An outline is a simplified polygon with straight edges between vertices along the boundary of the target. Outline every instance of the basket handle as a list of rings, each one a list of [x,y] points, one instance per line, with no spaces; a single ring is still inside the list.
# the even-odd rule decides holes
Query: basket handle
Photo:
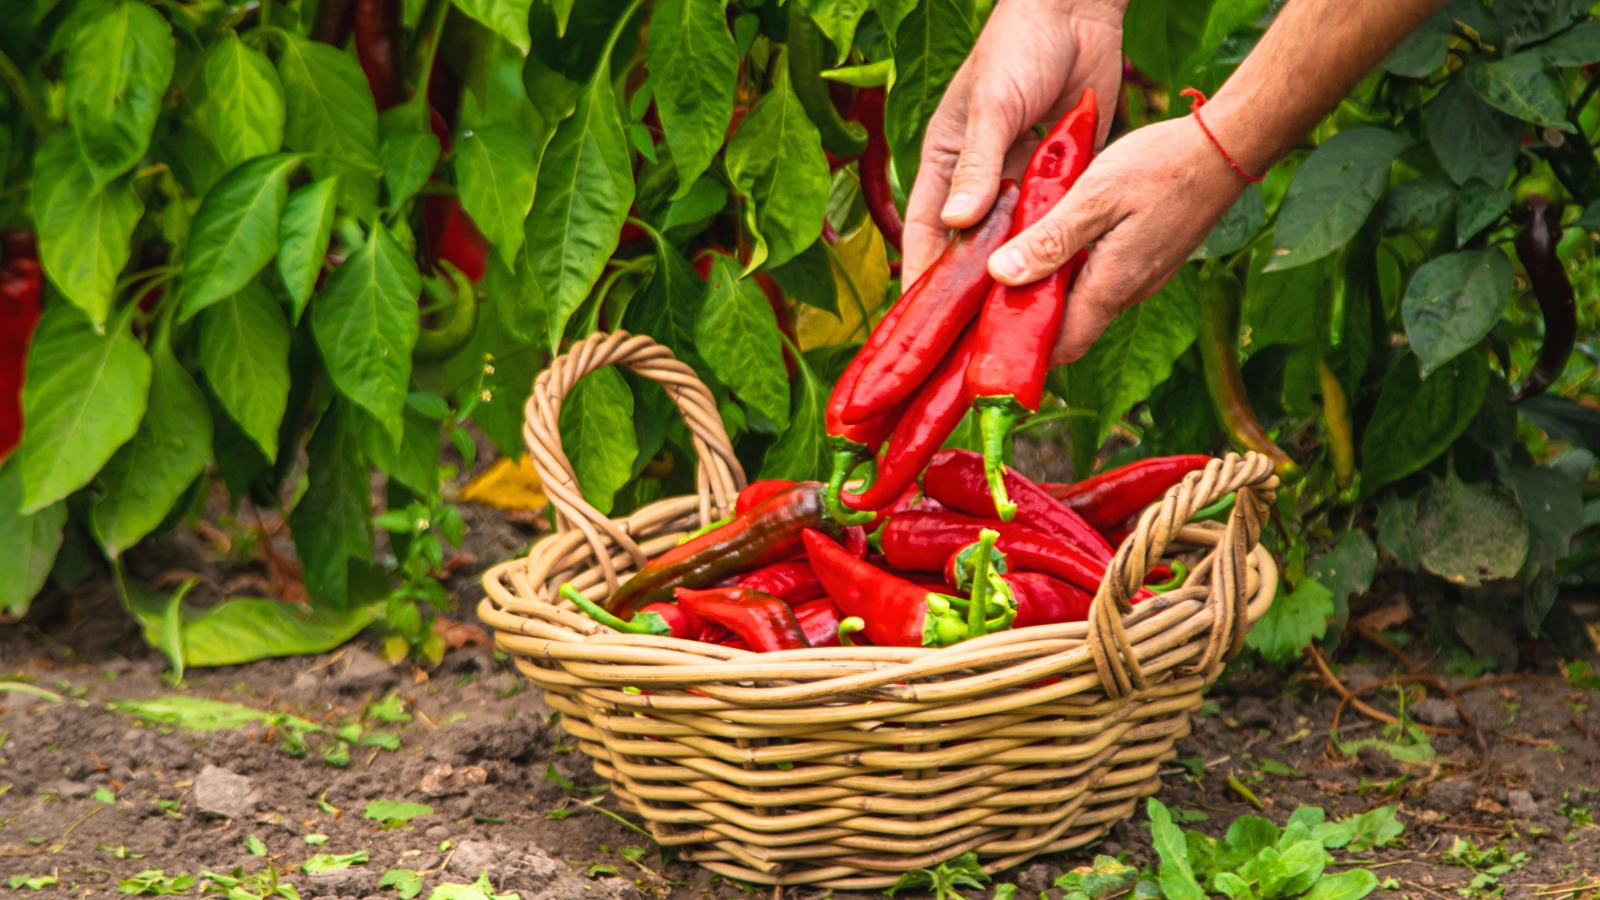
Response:
[[[1270,458],[1249,451],[1243,456],[1231,453],[1190,474],[1167,491],[1161,501],[1144,509],[1133,531],[1117,550],[1089,610],[1087,641],[1106,695],[1113,698],[1146,688],[1146,681],[1122,619],[1133,610],[1130,599],[1169,545],[1198,512],[1230,493],[1235,493],[1235,503],[1214,554],[1207,605],[1214,615],[1207,646],[1199,659],[1187,669],[1191,673],[1207,670],[1220,659],[1230,659],[1241,650],[1248,629],[1247,606],[1243,596],[1249,554],[1255,546],[1278,483]]]
[[[648,336],[620,332],[597,332],[573,345],[537,376],[525,408],[523,435],[543,487],[556,511],[555,532],[581,531],[594,549],[609,588],[614,591],[620,584],[609,547],[622,547],[639,568],[648,560],[622,521],[615,521],[602,514],[583,498],[571,463],[561,444],[559,421],[562,402],[583,376],[609,365],[625,365],[639,375],[659,383],[676,404],[691,433],[698,460],[696,475],[700,522],[703,526],[729,513],[747,480],[727,435],[714,397],[690,366],[675,358],[671,350]]]

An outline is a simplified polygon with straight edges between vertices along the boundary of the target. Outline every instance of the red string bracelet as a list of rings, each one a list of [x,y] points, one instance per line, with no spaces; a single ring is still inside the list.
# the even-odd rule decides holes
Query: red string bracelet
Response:
[[[1222,157],[1233,170],[1249,182],[1256,183],[1263,181],[1264,176],[1255,176],[1243,169],[1233,158],[1214,134],[1205,123],[1200,115],[1200,109],[1207,101],[1203,93],[1197,89],[1191,87],[1182,90],[1179,95],[1192,98],[1191,114],[1199,126],[1219,152]]]

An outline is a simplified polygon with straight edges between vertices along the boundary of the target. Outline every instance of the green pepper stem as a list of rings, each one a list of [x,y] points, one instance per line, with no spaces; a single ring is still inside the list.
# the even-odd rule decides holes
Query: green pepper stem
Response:
[[[843,446],[841,441],[834,449],[832,469],[824,497],[825,506],[830,517],[843,526],[864,525],[875,518],[875,513],[865,510],[857,511],[846,508],[840,498],[844,482],[861,462],[866,451],[859,445]]]
[[[670,635],[670,629],[661,617],[653,613],[642,613],[635,616],[634,620],[626,622],[599,606],[576,590],[569,582],[560,586],[560,595],[576,604],[583,612],[598,623],[623,633],[640,634]]]
[[[1157,594],[1174,590],[1182,586],[1188,576],[1188,569],[1182,561],[1174,559],[1170,566],[1172,577],[1169,581],[1156,585],[1148,585],[1148,589]]]
[[[856,646],[850,638],[851,634],[864,630],[866,624],[862,618],[853,616],[842,619],[837,628],[838,638],[841,646],[851,647]]]
[[[1015,514],[1017,505],[1009,499],[1005,483],[1005,451],[1012,427],[1018,418],[1027,412],[1011,396],[995,398],[979,398],[976,404],[979,410],[985,472],[998,518],[1003,522],[1010,522]]]
[[[976,548],[973,569],[973,582],[971,590],[971,602],[968,612],[967,626],[969,638],[985,634],[985,617],[990,592],[992,588],[989,577],[991,572],[990,562],[998,532],[987,528],[981,530]]]

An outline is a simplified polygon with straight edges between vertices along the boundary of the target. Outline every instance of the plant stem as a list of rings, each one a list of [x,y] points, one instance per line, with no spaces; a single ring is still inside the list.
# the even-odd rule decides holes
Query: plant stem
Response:
[[[54,126],[30,88],[25,77],[10,58],[0,50],[0,78],[15,97],[22,108],[31,128],[35,131],[41,140],[54,132]]]

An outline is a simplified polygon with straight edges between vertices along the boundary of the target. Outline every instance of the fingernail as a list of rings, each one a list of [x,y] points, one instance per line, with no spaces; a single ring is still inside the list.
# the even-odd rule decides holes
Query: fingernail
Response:
[[[966,193],[956,193],[949,197],[942,213],[943,217],[947,219],[960,217],[970,214],[976,205],[974,197]]]
[[[1025,262],[1020,250],[1012,247],[1003,249],[996,253],[992,261],[993,268],[996,275],[1004,278],[1013,279],[1021,277],[1025,270]]]

